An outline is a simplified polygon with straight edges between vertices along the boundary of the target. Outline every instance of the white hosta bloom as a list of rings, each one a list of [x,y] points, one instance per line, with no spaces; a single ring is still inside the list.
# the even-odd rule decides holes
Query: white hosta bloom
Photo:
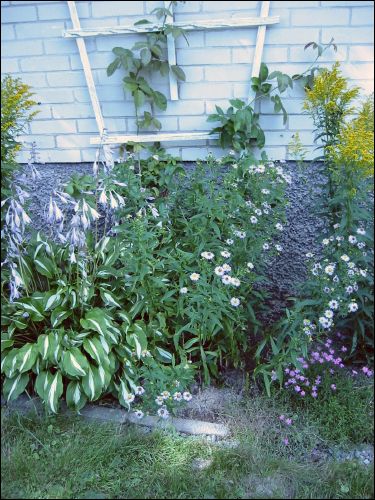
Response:
[[[233,239],[227,239],[226,242],[228,245],[233,245],[234,241]]]
[[[331,264],[325,267],[325,273],[331,276],[333,274],[335,270],[335,266],[332,264]]]
[[[173,399],[178,402],[182,401],[183,397],[182,393],[180,392],[175,392],[173,395]]]
[[[232,277],[231,280],[231,284],[236,287],[239,287],[241,284],[240,280],[238,278]]]
[[[180,294],[186,294],[188,292],[188,288],[186,287],[182,287],[180,290]]]
[[[140,410],[136,410],[135,412],[134,410],[134,414],[137,419],[142,419],[144,417],[144,413]]]
[[[322,244],[326,246],[329,245],[330,240],[326,238],[322,240]]]
[[[363,235],[367,234],[366,233],[365,229],[361,228],[358,228],[357,230],[357,234]]]
[[[193,273],[190,275],[190,279],[194,282],[197,282],[199,280],[200,276],[201,275],[197,273]]]
[[[211,252],[210,252],[205,251],[201,253],[201,257],[202,257],[207,260],[212,260],[214,258],[214,254]]]
[[[220,253],[222,257],[227,258],[229,258],[231,255],[231,253],[227,251],[221,251]]]
[[[349,262],[350,259],[348,255],[345,254],[341,256],[341,259],[345,262]]]
[[[89,211],[91,216],[93,220],[98,220],[101,216],[95,209],[90,206],[89,207]]]
[[[217,276],[223,276],[225,272],[222,266],[217,266],[214,271]]]
[[[107,204],[107,196],[105,190],[103,189],[100,194],[98,200],[100,204],[105,205]]]
[[[226,285],[230,285],[231,283],[231,277],[229,275],[226,275],[222,276],[222,283]]]
[[[328,309],[330,310],[326,310],[324,314],[325,317],[329,319],[332,319],[334,315],[332,311],[333,310]]]
[[[262,250],[268,250],[270,247],[268,243],[264,243],[262,248],[264,249]]]
[[[250,219],[250,221],[252,224],[256,224],[258,221],[257,217],[253,216],[251,216]]]
[[[251,262],[249,262],[248,261],[247,266],[250,270],[254,269],[254,264]]]
[[[114,197],[111,191],[110,193],[110,205],[111,209],[115,209],[118,208],[118,203],[116,199]]]
[[[352,244],[358,243],[357,242],[357,238],[355,236],[351,235],[348,237],[348,241]]]
[[[348,311],[351,312],[356,312],[358,309],[358,304],[355,302],[351,302],[348,306]]]
[[[164,419],[167,419],[169,417],[169,413],[167,409],[164,407],[162,408],[160,408],[157,412],[160,417]]]
[[[71,263],[75,263],[77,262],[76,257],[74,251],[72,251],[69,257],[70,264]]]
[[[192,398],[192,396],[190,392],[189,391],[185,391],[183,394],[183,399],[186,401],[190,401]]]
[[[139,387],[136,387],[135,393],[138,395],[143,395],[145,393],[145,389],[141,386],[137,386]]]
[[[282,224],[281,223],[277,223],[275,226],[276,229],[280,231],[284,231],[282,230],[284,229]]]
[[[237,298],[236,297],[232,297],[230,300],[230,304],[234,307],[238,307],[240,304],[240,300]]]
[[[334,310],[337,310],[339,306],[339,304],[337,300],[331,300],[328,305],[329,305],[330,308]]]
[[[231,272],[231,268],[232,270],[231,266],[226,263],[225,262],[222,266],[223,269],[225,273],[230,272]]]

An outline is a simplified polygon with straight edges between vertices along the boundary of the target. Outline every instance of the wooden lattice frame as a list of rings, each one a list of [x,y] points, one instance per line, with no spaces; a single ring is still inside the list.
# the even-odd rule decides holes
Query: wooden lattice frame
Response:
[[[106,36],[152,32],[158,31],[161,26],[138,25],[140,26],[128,25],[105,27],[81,28],[75,1],[67,1],[72,22],[74,28],[63,31],[63,36],[76,38],[78,48],[99,132],[99,136],[90,138],[90,144],[120,144],[130,142],[159,142],[186,141],[217,139],[219,135],[206,132],[191,132],[165,133],[134,135],[107,135],[106,129],[97,94],[85,43],[84,38],[95,36]],[[260,17],[255,17],[211,20],[200,20],[188,22],[173,22],[173,24],[188,31],[212,29],[221,29],[251,27],[258,27],[254,57],[252,68],[251,77],[257,77],[259,73],[267,25],[279,24],[279,16],[269,16],[270,1],[263,1],[261,5]],[[169,64],[176,64],[176,50],[173,36],[168,34],[167,41],[168,60]],[[178,88],[175,76],[170,72],[169,76],[170,96],[171,100],[178,100]],[[254,93],[250,91],[248,101],[253,99]],[[165,1],[163,5],[168,6],[169,2]]]

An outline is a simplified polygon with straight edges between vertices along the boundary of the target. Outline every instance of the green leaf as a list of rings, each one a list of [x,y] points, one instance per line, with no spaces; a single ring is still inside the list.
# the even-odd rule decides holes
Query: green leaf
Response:
[[[160,92],[156,91],[154,91],[152,95],[156,106],[160,109],[164,111],[167,107],[167,100],[165,96],[165,95]]]
[[[263,82],[267,79],[269,72],[267,65],[265,63],[261,63],[260,71],[259,74],[259,78],[260,82]]]
[[[121,60],[118,58],[116,58],[113,62],[108,65],[106,72],[107,72],[107,76],[110,77],[119,67],[121,63]]]
[[[19,374],[11,378],[5,378],[3,385],[3,391],[5,398],[9,401],[16,399],[25,389],[29,381],[29,376],[26,372],[22,374]]]
[[[58,409],[58,402],[63,392],[63,387],[62,376],[60,371],[56,371],[56,372],[52,377],[46,376],[47,386],[45,392],[45,402],[47,406],[53,413],[57,413]]]
[[[137,89],[136,91],[135,89],[133,93],[134,103],[136,107],[136,108],[140,108],[144,103],[145,97],[145,95],[141,90]]]
[[[84,407],[87,401],[87,397],[84,392],[79,381],[71,381],[68,385],[66,391],[66,402],[68,407],[74,410],[79,411]]]
[[[245,106],[245,102],[239,99],[230,99],[229,101],[232,106],[237,109],[241,109]]]
[[[89,365],[87,372],[87,375],[82,378],[82,386],[85,393],[91,402],[99,398],[102,392],[103,386],[102,380],[99,374],[98,368]]]
[[[86,375],[89,368],[88,362],[86,358],[79,349],[75,347],[71,347],[71,348],[63,353],[62,364],[63,368],[67,374],[73,377],[82,377]]]
[[[151,21],[150,21],[146,19],[142,19],[134,23],[134,26],[142,25],[147,24],[152,24]]]
[[[52,311],[51,316],[51,324],[53,328],[57,327],[59,325],[72,314],[71,310],[66,311],[61,307],[57,307]]]
[[[46,334],[39,335],[37,342],[38,350],[41,355],[43,360],[47,360],[54,361],[54,357],[57,346],[57,339],[53,332],[50,332],[48,335]]]
[[[55,271],[55,265],[54,267],[53,261],[45,257],[39,257],[33,261],[37,270],[41,275],[45,276],[50,279],[54,277]]]
[[[89,337],[84,339],[83,343],[83,347],[88,354],[96,361],[98,365],[104,364],[108,366],[109,362],[108,358],[100,341],[97,337]]]
[[[21,373],[29,371],[35,363],[38,355],[38,349],[36,344],[27,343],[23,347],[19,349],[17,356],[16,369]]]
[[[172,71],[179,80],[186,81],[186,76],[184,72],[181,67],[180,67],[176,65],[171,65],[171,69]]]
[[[156,351],[159,356],[161,359],[163,361],[167,363],[171,363],[173,358],[172,354],[169,352],[157,346],[156,347]]]
[[[152,56],[150,49],[146,48],[143,48],[140,52],[140,56],[143,64],[146,66],[150,63]]]

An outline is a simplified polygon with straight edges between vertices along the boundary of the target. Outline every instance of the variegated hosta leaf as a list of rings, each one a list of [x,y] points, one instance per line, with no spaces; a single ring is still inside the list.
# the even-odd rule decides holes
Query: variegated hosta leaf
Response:
[[[15,348],[11,350],[10,350],[2,360],[1,368],[1,372],[5,374],[8,378],[12,378],[15,374],[16,370],[17,356],[19,349]]]
[[[51,326],[54,328],[58,326],[59,325],[72,314],[72,310],[66,310],[61,307],[57,307],[52,311],[51,316]]]
[[[87,397],[84,392],[79,381],[71,381],[68,385],[66,391],[66,402],[69,408],[78,411],[82,409],[85,405],[87,401]]]
[[[45,396],[47,387],[49,387],[51,383],[52,375],[49,371],[41,371],[37,376],[35,380],[34,387],[35,390],[39,396],[44,402],[45,400]]]
[[[26,373],[19,374],[11,378],[5,378],[3,385],[3,392],[5,397],[8,401],[16,399],[25,389],[29,381],[29,375]]]
[[[29,371],[35,363],[38,355],[38,349],[37,344],[26,343],[23,347],[19,349],[17,356],[16,369],[21,373]]]
[[[1,344],[1,352],[2,352],[6,349],[10,348],[13,344],[14,343],[14,339],[10,338],[9,337],[7,333],[3,338],[3,334],[2,333]]]
[[[96,361],[99,366],[101,365],[108,366],[109,364],[109,360],[107,355],[104,350],[99,338],[95,337],[90,337],[83,340],[83,347],[88,354]]]
[[[52,309],[56,307],[60,304],[61,300],[61,295],[60,293],[57,293],[50,295],[46,301],[44,309],[46,311],[50,309]]]
[[[65,372],[74,377],[82,377],[86,375],[88,371],[89,364],[86,358],[78,348],[73,347],[68,351],[63,352],[63,358],[62,365]]]
[[[82,386],[84,391],[88,398],[92,401],[98,399],[102,393],[103,389],[103,382],[102,378],[99,373],[99,369],[91,365],[88,369],[86,376],[82,378]]]
[[[112,376],[110,371],[108,371],[108,368],[101,365],[98,368],[98,373],[101,380],[103,386],[102,389],[103,390],[107,389],[108,385],[109,386]]]
[[[47,385],[45,392],[45,397],[44,401],[47,406],[53,413],[57,413],[59,400],[63,392],[63,385],[61,372],[57,371],[54,375],[49,375],[46,377]]]
[[[50,332],[47,336],[46,334],[39,335],[37,343],[39,351],[41,355],[43,360],[47,360],[54,361],[54,356],[57,346],[58,342],[54,333]]]
[[[40,310],[38,309],[39,305],[37,301],[37,299],[31,298],[27,298],[25,299],[21,299],[18,301],[13,303],[20,307],[24,312],[28,313],[31,318],[34,322],[38,322],[44,320],[44,317]]]
[[[103,290],[101,290],[100,294],[105,304],[111,307],[113,307],[112,306],[121,308],[122,307],[121,305],[114,297],[110,292]]]

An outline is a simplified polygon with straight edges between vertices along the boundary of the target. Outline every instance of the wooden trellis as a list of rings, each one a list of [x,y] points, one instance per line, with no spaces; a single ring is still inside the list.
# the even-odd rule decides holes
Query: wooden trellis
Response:
[[[155,133],[138,135],[107,135],[105,125],[96,90],[84,39],[85,37],[118,35],[155,32],[160,31],[160,26],[135,25],[126,25],[106,27],[81,28],[76,6],[74,1],[67,1],[71,17],[73,28],[63,32],[63,36],[76,38],[79,52],[100,136],[90,138],[90,144],[120,144],[130,142],[159,142],[188,141],[212,139],[217,139],[219,135],[206,132]],[[279,16],[269,16],[270,1],[261,2],[260,16],[256,17],[221,19],[205,20],[196,20],[189,22],[176,22],[172,21],[174,26],[182,28],[187,31],[208,30],[216,30],[232,28],[258,27],[254,57],[252,68],[251,77],[257,77],[259,73],[267,26],[279,23]],[[176,50],[173,36],[168,34],[167,41],[168,61],[170,65],[176,65]],[[171,100],[178,100],[178,87],[176,77],[170,72],[169,76],[170,96]],[[251,101],[255,95],[251,90],[247,100]],[[163,5],[168,6],[169,2],[165,1]]]

